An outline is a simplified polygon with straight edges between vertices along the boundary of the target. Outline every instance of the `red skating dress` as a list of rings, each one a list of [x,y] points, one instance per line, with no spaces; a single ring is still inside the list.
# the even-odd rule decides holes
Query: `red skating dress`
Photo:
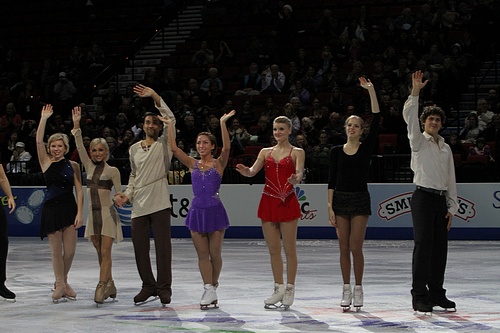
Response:
[[[295,220],[301,217],[301,212],[297,197],[295,193],[293,185],[288,182],[289,177],[296,172],[295,165],[291,156],[293,150],[293,146],[289,155],[277,161],[272,157],[273,148],[265,160],[265,184],[258,210],[258,217],[264,221],[269,222],[286,222]]]

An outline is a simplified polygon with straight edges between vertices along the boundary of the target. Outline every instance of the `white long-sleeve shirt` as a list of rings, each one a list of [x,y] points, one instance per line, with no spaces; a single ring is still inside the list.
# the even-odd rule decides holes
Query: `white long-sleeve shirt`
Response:
[[[411,168],[414,173],[414,183],[418,186],[447,191],[446,195],[448,210],[451,214],[456,214],[458,207],[457,193],[453,154],[448,144],[446,144],[443,137],[439,136],[437,143],[432,136],[420,130],[418,111],[418,103],[419,97],[410,95],[404,105],[403,112],[404,121],[408,124],[408,134],[411,150]]]
[[[173,155],[168,143],[168,129],[165,125],[162,135],[152,144],[148,150],[143,149],[140,141],[132,145],[129,150],[131,171],[128,185],[124,193],[132,204],[132,218],[148,215],[171,207],[167,176],[170,167],[170,163]],[[175,126],[175,116],[166,104],[162,98],[160,106],[156,105],[162,116],[172,118]]]

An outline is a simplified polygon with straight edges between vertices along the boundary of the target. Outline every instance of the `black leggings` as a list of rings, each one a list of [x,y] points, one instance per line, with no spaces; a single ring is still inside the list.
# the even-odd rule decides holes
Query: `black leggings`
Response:
[[[0,207],[0,285],[4,284],[6,280],[6,262],[8,250],[8,223],[5,211],[3,207]]]

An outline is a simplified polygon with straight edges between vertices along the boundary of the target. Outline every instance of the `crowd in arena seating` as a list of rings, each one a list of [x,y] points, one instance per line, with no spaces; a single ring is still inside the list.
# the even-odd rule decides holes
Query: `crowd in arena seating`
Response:
[[[195,136],[201,131],[211,131],[220,140],[219,117],[234,108],[238,112],[229,125],[232,143],[232,156],[252,154],[252,148],[273,145],[272,120],[279,115],[287,115],[293,122],[292,142],[307,152],[307,168],[326,168],[323,162],[332,146],[344,143],[343,119],[353,113],[365,118],[368,127],[371,117],[369,98],[358,84],[358,77],[365,76],[374,83],[379,98],[382,115],[380,144],[374,154],[409,153],[405,125],[400,112],[410,91],[411,73],[419,69],[430,82],[422,93],[425,103],[436,103],[446,111],[449,124],[454,124],[455,141],[466,145],[466,149],[456,148],[462,162],[466,162],[468,154],[488,155],[490,164],[498,157],[500,122],[499,88],[491,89],[488,95],[472,102],[474,110],[463,123],[459,116],[461,94],[467,91],[470,78],[484,61],[491,58],[497,37],[492,35],[499,6],[490,0],[434,0],[401,2],[397,12],[390,12],[387,6],[362,5],[355,8],[324,4],[309,10],[304,1],[219,1],[219,7],[208,8],[206,15],[218,15],[221,11],[237,17],[240,25],[256,27],[243,38],[205,35],[199,44],[199,49],[190,49],[189,63],[182,63],[179,57],[172,57],[154,70],[147,71],[141,83],[159,92],[177,117],[178,145],[188,152],[194,150]],[[6,165],[21,154],[15,152],[21,147],[36,161],[35,133],[41,107],[45,103],[54,104],[56,115],[50,119],[46,134],[61,132],[69,134],[71,127],[70,109],[80,104],[83,116],[81,127],[86,144],[94,137],[104,137],[110,147],[112,159],[128,159],[128,147],[142,136],[142,117],[145,112],[154,110],[152,103],[133,94],[133,82],[122,92],[116,80],[109,81],[96,108],[89,108],[80,84],[89,71],[99,72],[106,63],[105,47],[93,44],[86,54],[76,46],[64,63],[46,58],[38,69],[29,60],[17,58],[14,50],[3,44],[0,50],[0,138],[2,163]],[[226,74],[232,68],[239,68],[236,74]],[[481,141],[486,141],[488,148],[478,147]],[[79,159],[72,151],[67,158]],[[384,7],[383,14],[375,11]],[[349,15],[344,18],[347,7]]]

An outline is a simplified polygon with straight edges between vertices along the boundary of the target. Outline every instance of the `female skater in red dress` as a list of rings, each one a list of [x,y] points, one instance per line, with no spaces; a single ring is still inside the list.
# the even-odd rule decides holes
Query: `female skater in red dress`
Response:
[[[297,259],[296,246],[298,219],[301,215],[300,207],[293,187],[302,180],[304,167],[305,154],[303,149],[292,146],[289,141],[289,136],[292,131],[292,125],[290,119],[284,116],[278,116],[273,123],[273,135],[277,142],[275,146],[262,149],[252,167],[248,167],[241,164],[236,165],[236,170],[245,177],[253,177],[265,166],[265,184],[258,210],[258,216],[262,221],[263,234],[269,249],[271,264],[275,283],[273,295],[264,301],[266,308],[275,308],[279,302],[287,310],[294,301],[295,280],[298,263]],[[281,239],[282,239],[286,257],[287,267],[287,283],[285,288],[283,273],[283,261],[281,251]]]

